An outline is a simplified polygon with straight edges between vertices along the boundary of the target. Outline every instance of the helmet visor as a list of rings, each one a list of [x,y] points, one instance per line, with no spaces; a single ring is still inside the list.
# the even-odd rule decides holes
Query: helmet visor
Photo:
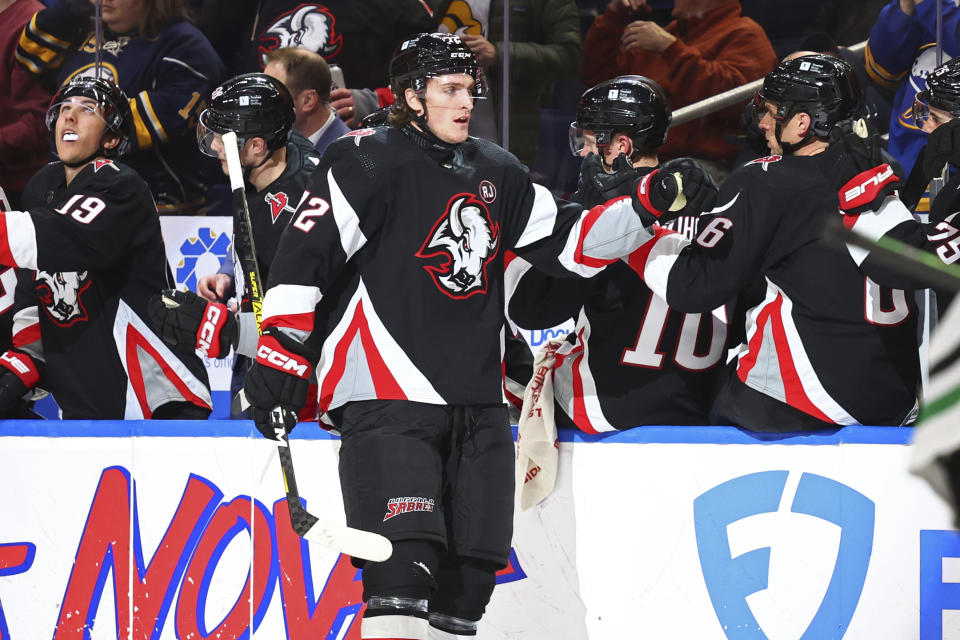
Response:
[[[57,120],[63,105],[68,104],[78,107],[84,111],[95,115],[103,121],[109,129],[109,125],[104,118],[99,108],[99,104],[91,98],[76,95],[67,97],[62,100],[51,105],[48,109],[45,116],[45,123],[48,131],[54,132]]]
[[[930,94],[929,89],[916,93],[912,109],[912,113],[914,122],[917,127],[922,128],[925,121],[929,118],[930,114],[929,98]]]
[[[217,149],[223,149],[223,142],[222,137],[224,132],[219,131],[210,123],[211,110],[204,110],[198,119],[196,130],[197,141],[199,150],[205,155],[216,158],[219,157]],[[238,137],[238,151],[242,149],[245,143],[245,138]]]
[[[598,134],[592,130],[581,128],[576,121],[570,123],[568,134],[569,146],[573,155],[579,157],[585,155],[584,152],[600,154],[600,147],[602,143],[598,139]]]

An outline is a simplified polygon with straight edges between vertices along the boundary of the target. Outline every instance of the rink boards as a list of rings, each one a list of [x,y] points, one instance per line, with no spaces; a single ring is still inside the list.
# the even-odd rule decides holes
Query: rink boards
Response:
[[[945,505],[922,482],[906,473],[909,429],[846,428],[833,435],[761,440],[730,428],[645,428],[601,438],[564,433],[557,488],[543,504],[516,516],[511,564],[502,574],[479,635],[482,640],[685,639],[960,638],[960,541]],[[304,543],[290,529],[274,445],[251,434],[250,422],[104,423],[0,421],[0,640],[249,638],[252,619],[255,638],[303,640],[359,639],[360,577],[346,558]],[[343,519],[336,467],[338,442],[309,424],[295,431],[292,446],[301,491],[310,511],[329,519]]]

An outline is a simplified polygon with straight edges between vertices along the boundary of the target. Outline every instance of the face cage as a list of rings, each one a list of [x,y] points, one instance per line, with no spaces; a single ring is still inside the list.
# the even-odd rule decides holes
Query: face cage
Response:
[[[196,130],[198,148],[204,155],[215,158],[219,157],[217,153],[212,147],[213,142],[217,139],[217,136],[221,136],[220,141],[222,147],[222,135],[228,131],[218,131],[207,124],[209,117],[209,110],[204,110],[198,119]],[[242,137],[238,136],[237,140],[238,152],[242,151],[247,139]]]

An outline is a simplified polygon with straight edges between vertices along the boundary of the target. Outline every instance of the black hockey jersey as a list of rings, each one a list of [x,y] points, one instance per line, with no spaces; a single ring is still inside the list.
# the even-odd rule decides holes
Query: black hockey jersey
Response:
[[[723,360],[727,336],[726,309],[722,306],[712,313],[682,313],[671,309],[623,262],[613,263],[593,278],[574,281],[549,276],[517,259],[508,265],[508,280],[512,271],[522,273],[508,303],[509,318],[520,326],[532,329],[554,327],[572,317],[577,322],[571,336],[556,352],[553,386],[556,403],[579,429],[591,433],[625,429],[640,425],[707,424],[711,398]],[[682,216],[668,225],[690,239],[696,235],[697,216]]]
[[[186,401],[200,407],[212,407],[205,367],[192,350],[174,352],[155,335],[145,321],[148,298],[173,283],[165,255],[158,216],[147,185],[132,169],[114,161],[100,159],[85,166],[67,187],[62,163],[49,163],[29,183],[22,199],[27,211],[0,213],[0,264],[35,270],[34,281],[38,310],[34,326],[17,327],[41,338],[48,371],[44,386],[53,393],[66,419],[100,419],[149,418],[157,408],[167,403]]]
[[[159,210],[163,213],[175,213],[195,210],[203,206],[206,189],[205,179],[210,176],[217,178],[218,166],[213,160],[202,155],[197,148],[195,128],[197,118],[207,98],[224,73],[223,65],[210,44],[195,26],[184,20],[177,20],[166,26],[154,37],[146,38],[105,32],[102,52],[103,74],[123,90],[130,100],[135,137],[132,141],[133,151],[124,157],[124,162],[137,171],[150,186]],[[94,34],[89,28],[90,3],[64,0],[37,13],[21,35],[16,56],[19,62],[54,90],[65,84],[76,75],[93,75],[96,52]]]
[[[293,138],[286,146],[286,167],[279,177],[259,192],[250,183],[246,183],[246,198],[253,234],[257,261],[262,281],[266,281],[269,276],[269,267],[273,260],[282,234],[292,218],[306,202],[305,186],[319,165],[320,159],[307,139],[294,131]],[[219,272],[235,277],[232,255],[222,266]]]
[[[766,298],[747,312],[746,342],[737,356],[736,375],[743,384],[830,424],[899,425],[910,418],[916,406],[919,377],[915,304],[912,293],[882,287],[866,276],[842,246],[833,246],[820,239],[827,217],[838,215],[837,195],[826,175],[830,163],[821,157],[768,157],[756,159],[733,172],[723,184],[715,209],[701,218],[695,243],[678,234],[664,231],[630,257],[630,264],[672,307],[685,312],[704,312],[726,301],[758,274],[766,280]],[[757,426],[775,420],[775,416],[755,416]]]
[[[440,404],[501,404],[504,309],[504,251],[510,249],[550,273],[589,276],[649,238],[627,197],[586,213],[577,205],[556,201],[543,186],[531,184],[527,171],[514,157],[491,143],[473,138],[451,150],[432,148],[412,126],[401,130],[389,127],[354,131],[329,147],[309,187],[308,201],[285,232],[273,263],[263,310],[263,327],[305,340],[314,327],[314,306],[325,294],[339,297],[318,365],[322,409],[330,409],[352,400],[395,399]]]

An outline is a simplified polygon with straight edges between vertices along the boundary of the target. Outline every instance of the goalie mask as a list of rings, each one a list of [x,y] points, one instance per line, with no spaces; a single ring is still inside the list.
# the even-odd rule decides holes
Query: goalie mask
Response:
[[[756,95],[754,102],[758,117],[762,118],[766,110],[766,102],[771,101],[777,105],[776,112],[772,114],[775,121],[777,139],[788,154],[808,143],[814,136],[826,138],[837,123],[855,117],[862,108],[862,91],[850,65],[842,59],[820,54],[796,58],[782,62],[765,77],[763,87]],[[803,139],[796,143],[784,143],[781,138],[782,127],[795,113],[807,113],[811,119],[811,125]]]
[[[285,146],[289,140],[295,117],[293,102],[288,90],[281,82],[270,76],[260,73],[249,73],[232,78],[213,91],[209,105],[200,115],[197,127],[198,146],[203,153],[213,157],[217,156],[211,145],[216,136],[229,132],[237,133],[239,147],[242,149],[247,139],[257,137],[264,138],[271,153]]]
[[[960,117],[960,58],[954,58],[938,67],[926,78],[926,90],[917,93],[913,107],[913,115],[916,125],[922,128],[924,121],[930,117],[930,107],[942,110],[955,117]]]
[[[86,98],[95,102],[96,106],[81,105],[86,109],[93,110],[106,124],[104,135],[112,134],[119,137],[119,143],[111,149],[104,148],[102,142],[97,152],[81,161],[71,163],[67,166],[79,166],[88,162],[97,156],[116,157],[122,156],[130,150],[132,137],[130,129],[132,121],[131,111],[127,97],[119,87],[106,79],[83,76],[76,76],[60,88],[53,97],[45,116],[45,123],[48,130],[54,135],[61,107],[64,103],[71,102],[78,98]]]
[[[601,148],[611,143],[615,134],[621,132],[629,136],[633,144],[635,154],[652,152],[663,145],[672,117],[672,112],[662,89],[651,79],[637,75],[626,75],[602,82],[584,92],[579,103],[576,120],[570,126],[569,137],[571,150],[576,157],[580,155],[587,141],[585,132],[592,132],[596,139],[596,145]]]

